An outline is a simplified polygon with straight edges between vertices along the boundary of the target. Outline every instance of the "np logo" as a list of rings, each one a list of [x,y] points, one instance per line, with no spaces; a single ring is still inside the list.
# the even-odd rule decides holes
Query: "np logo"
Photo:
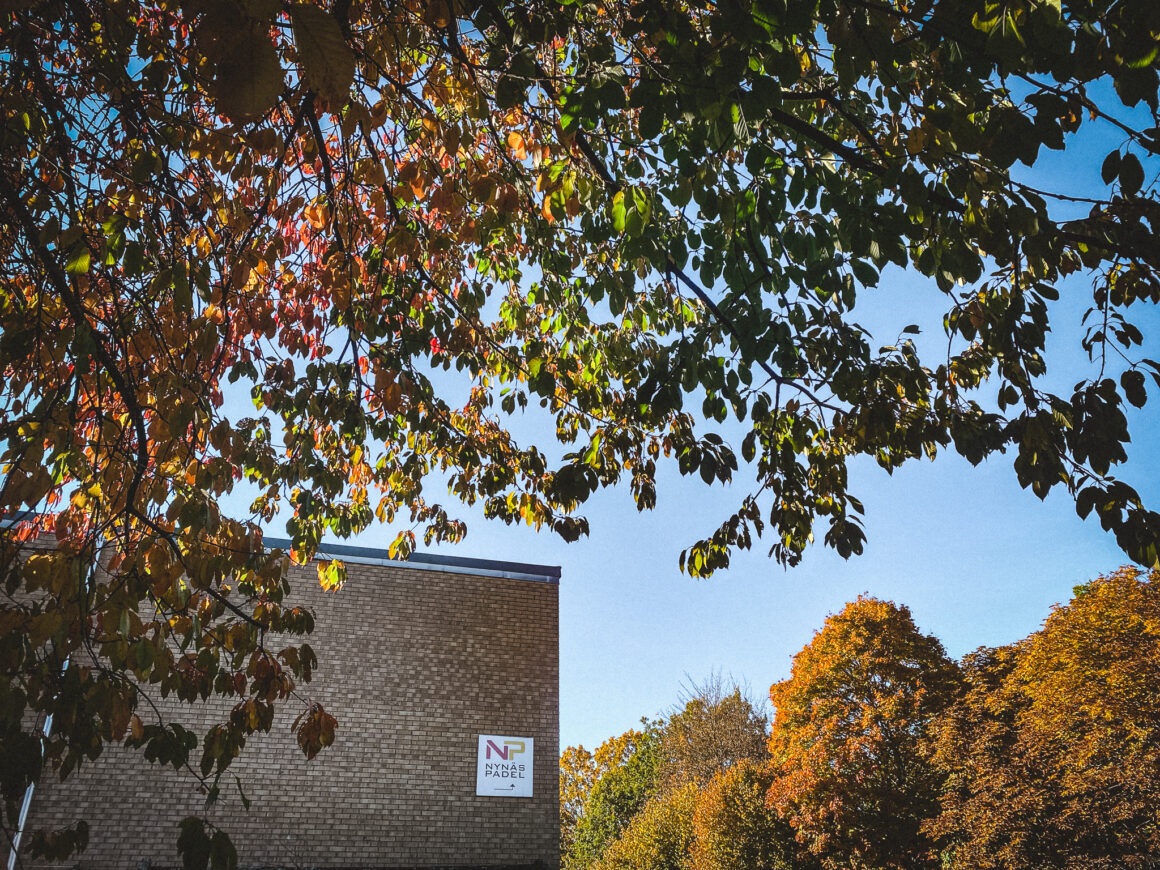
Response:
[[[497,745],[495,741],[488,739],[486,743],[485,759],[491,759],[497,757],[506,761],[513,760],[516,755],[523,754],[525,751],[526,740],[504,740],[502,747]]]
[[[477,754],[477,784],[476,795],[481,796],[510,797],[532,797],[532,776],[534,756],[534,739],[530,737],[499,735],[478,735]]]

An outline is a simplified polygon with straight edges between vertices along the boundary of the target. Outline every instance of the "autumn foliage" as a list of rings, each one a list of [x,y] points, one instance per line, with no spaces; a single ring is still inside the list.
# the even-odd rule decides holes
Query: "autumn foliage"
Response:
[[[815,538],[847,558],[863,551],[862,503],[849,488],[848,464],[860,458],[888,469],[951,449],[975,463],[1007,451],[1019,483],[1041,498],[1061,486],[1142,565],[1160,560],[1160,518],[1116,472],[1130,437],[1127,406],[1144,407],[1160,364],[1144,356],[1136,311],[1160,301],[1156,172],[1160,6],[1151,0],[605,2],[601,0],[6,0],[0,6],[0,542],[4,826],[10,831],[27,785],[126,739],[158,762],[194,766],[211,795],[248,738],[309,681],[311,620],[286,588],[286,561],[311,558],[324,536],[349,537],[377,522],[392,524],[391,555],[465,535],[457,504],[573,540],[589,531],[581,508],[597,489],[623,483],[640,510],[653,508],[664,463],[713,485],[734,479],[743,461],[751,485],[679,559],[684,571],[706,577],[767,534],[774,559],[793,566]],[[929,278],[934,315],[922,325],[901,311],[883,336],[869,336],[854,316],[892,264]],[[1063,282],[1079,272],[1092,277],[1086,333],[1064,358],[1074,389],[1054,392],[1047,341]],[[1064,175],[1035,187],[1017,167],[1108,129],[1095,191]],[[148,692],[189,701],[224,695],[233,709],[212,731],[194,736],[150,712]],[[329,714],[305,697],[297,737],[310,756],[333,734]],[[181,832],[185,853],[230,864],[218,833],[195,821]],[[545,416],[548,443],[524,443],[509,422],[527,408]],[[947,331],[934,358],[922,359],[915,333]],[[267,548],[263,535],[276,524],[292,539],[287,553]],[[319,572],[328,589],[342,585],[340,562]],[[24,725],[53,715],[54,735]]]
[[[644,731],[631,731],[602,745],[593,756],[607,761],[584,800],[568,805],[562,864],[568,870],[639,870],[686,867],[692,849],[699,849],[707,870],[729,850],[715,835],[729,825],[741,831],[762,823],[753,817],[754,788],[762,791],[756,802],[763,807],[763,791],[754,781],[764,757],[765,716],[735,686],[726,686],[719,677],[691,687],[686,701],[665,718],[646,722]],[[562,784],[575,781],[576,758],[586,756],[582,748],[569,747],[561,757]],[[757,846],[764,854],[777,847]],[[785,846],[793,839],[786,828]]]
[[[952,699],[957,687],[957,670],[935,638],[919,633],[906,609],[874,598],[860,598],[829,619],[810,644],[795,657],[790,678],[771,687],[771,698],[775,711],[769,743],[774,774],[768,800],[793,826],[797,836],[828,867],[860,866],[890,868],[938,867],[940,863],[934,844],[921,832],[923,822],[934,814],[942,775],[924,756],[923,741],[932,722]]]
[[[792,868],[931,868],[1007,870],[1155,867],[1160,835],[1160,714],[1160,573],[1125,568],[1077,588],[1072,602],[1054,609],[1041,630],[1007,647],[976,650],[957,664],[948,659],[937,639],[919,632],[905,607],[861,597],[833,616],[794,660],[791,677],[772,686],[773,715],[766,754],[728,760],[709,780],[673,777],[620,825],[620,833],[596,856],[568,852],[569,868],[630,868],[634,870],[788,870]]]
[[[1070,868],[1153,867],[1160,852],[1160,645],[1160,574],[1127,567],[1078,588],[1070,604],[1055,609],[1041,631],[1010,648],[982,651],[967,661],[968,690],[940,724],[934,744],[938,764],[950,773],[941,813],[931,830],[950,839],[950,851],[962,865],[989,868],[1065,867]]]
[[[693,820],[692,842],[687,863],[688,870],[732,870],[737,867],[752,870],[804,870],[816,865],[799,848],[790,825],[770,803],[767,795],[773,776],[771,766],[747,758],[718,772],[699,796]]]

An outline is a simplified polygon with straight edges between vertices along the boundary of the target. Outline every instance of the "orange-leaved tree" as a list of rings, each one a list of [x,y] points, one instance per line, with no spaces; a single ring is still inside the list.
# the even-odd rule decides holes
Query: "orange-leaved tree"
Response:
[[[921,744],[932,721],[953,698],[960,682],[957,669],[937,639],[918,631],[907,608],[869,597],[860,597],[829,618],[810,643],[794,657],[791,677],[771,687],[774,716],[769,742],[774,774],[768,794],[769,803],[791,823],[798,839],[828,867],[929,868],[940,866],[935,844],[922,832],[923,823],[937,812],[942,775],[925,755]]]
[[[1066,867],[1071,868],[1154,867],[1160,846],[1160,695],[1160,574],[1127,567],[1076,588],[1074,600],[1054,610],[1041,630],[1011,647],[979,652],[964,663],[969,690],[945,713],[935,731],[935,759],[948,775],[942,812],[930,830],[950,843],[948,854],[955,867],[1006,868]]]

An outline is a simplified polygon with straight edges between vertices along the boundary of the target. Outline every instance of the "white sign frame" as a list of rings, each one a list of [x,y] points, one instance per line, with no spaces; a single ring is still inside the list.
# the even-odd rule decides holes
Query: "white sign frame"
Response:
[[[477,746],[477,772],[476,795],[492,797],[533,797],[534,738],[521,736],[479,734]]]

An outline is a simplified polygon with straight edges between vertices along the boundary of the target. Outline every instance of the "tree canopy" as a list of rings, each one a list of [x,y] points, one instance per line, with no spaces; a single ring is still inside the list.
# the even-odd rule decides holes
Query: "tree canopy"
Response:
[[[948,659],[937,639],[919,632],[905,607],[863,596],[829,617],[810,643],[795,657],[791,676],[771,687],[774,715],[766,753],[721,753],[712,735],[728,733],[693,704],[662,724],[660,746],[674,728],[679,736],[704,729],[690,752],[663,758],[685,771],[683,776],[671,772],[640,801],[618,803],[617,826],[592,850],[569,849],[565,866],[572,870],[631,868],[635,870],[810,870],[814,868],[994,870],[1153,868],[1159,846],[1160,704],[1155,688],[1160,677],[1160,571],[1125,567],[1077,587],[1069,604],[1055,607],[1041,629],[1006,647],[975,650],[956,664]],[[601,790],[625,781],[616,767],[605,767],[578,808],[582,824],[586,811],[608,812],[596,797]],[[742,724],[736,703],[716,710]],[[562,760],[562,771],[577,752],[570,748]],[[702,776],[712,762],[719,765],[710,778]],[[610,740],[606,754],[624,743]]]
[[[591,784],[578,794],[569,794],[570,800],[561,813],[562,866],[568,870],[587,868],[600,860],[611,844],[617,840],[631,821],[659,791],[661,722],[646,722],[642,731],[633,730],[606,741],[595,751]],[[576,753],[566,751],[561,764],[562,778],[568,781],[576,760]]]
[[[573,539],[588,530],[580,508],[597,488],[626,480],[640,509],[654,506],[660,462],[713,483],[734,478],[739,459],[718,427],[733,426],[752,481],[735,512],[681,557],[691,575],[706,576],[767,531],[777,560],[794,565],[816,534],[845,557],[862,551],[861,502],[847,487],[847,462],[862,455],[888,468],[951,448],[974,462],[1010,450],[1019,482],[1041,496],[1061,485],[1138,561],[1156,564],[1160,519],[1114,471],[1129,438],[1125,404],[1143,406],[1160,366],[1142,356],[1138,309],[1160,301],[1156,244],[1160,8],[1150,0],[731,0],[724,2],[557,0],[332,0],[6,0],[0,7],[0,423],[5,705],[19,735],[24,711],[70,713],[47,758],[65,769],[126,735],[159,759],[183,763],[197,738],[133,716],[145,684],[189,698],[234,693],[241,712],[201,741],[205,775],[217,776],[312,664],[308,646],[267,652],[264,632],[307,632],[310,618],[285,599],[283,554],[263,547],[264,526],[285,517],[295,559],[310,557],[324,534],[350,536],[377,520],[409,519],[390,552],[463,536],[456,500]],[[945,312],[946,353],[922,360],[907,317],[879,344],[854,319],[895,265],[926,275]],[[1046,338],[1065,276],[1091,275],[1090,327],[1077,354],[1092,362],[1072,391],[1049,390]],[[1022,169],[1091,128],[1106,131],[1100,188],[1032,186]],[[536,405],[555,427],[555,444],[522,444],[507,418]],[[316,753],[334,726],[321,708],[300,719],[303,750]],[[7,810],[35,771],[16,765],[2,783]],[[47,550],[18,558],[19,545],[43,533]],[[447,483],[451,506],[429,496],[430,478]],[[325,584],[342,582],[337,562],[319,571]]]
[[[700,795],[694,815],[692,843],[688,864],[689,870],[731,870],[736,867],[748,870],[814,870],[818,865],[800,851],[790,824],[765,800],[772,775],[770,767],[751,759],[746,759],[718,773]]]
[[[1160,676],[1160,574],[1127,567],[1076,588],[1074,599],[1065,606],[1055,608],[1040,631],[1012,647],[980,651],[966,661],[967,691],[937,724],[932,745],[936,762],[950,774],[933,832],[946,838],[956,861],[967,867],[1017,869],[1047,866],[1073,868],[1153,867],[1160,844],[1160,826],[1156,813],[1160,775],[1160,701],[1155,690]]]
[[[759,776],[765,753],[766,718],[736,685],[728,685],[717,675],[687,687],[685,700],[662,719],[642,720],[644,727],[607,740],[591,755],[581,747],[569,747],[560,755],[562,867],[572,870],[685,867],[693,849],[700,866],[711,867],[731,855],[728,839],[739,830],[760,837],[771,831],[782,835],[779,843],[738,843],[737,854],[754,855],[771,862],[794,850],[790,830],[763,812],[765,788]]]
[[[942,866],[936,845],[923,831],[923,823],[935,815],[943,774],[925,757],[924,744],[928,729],[958,691],[959,673],[936,638],[919,633],[906,607],[862,596],[826,621],[811,643],[795,656],[791,677],[771,687],[771,700],[775,709],[769,745],[775,775],[768,793],[769,802],[793,825],[798,839],[820,858],[823,867],[872,867],[918,870]]]

